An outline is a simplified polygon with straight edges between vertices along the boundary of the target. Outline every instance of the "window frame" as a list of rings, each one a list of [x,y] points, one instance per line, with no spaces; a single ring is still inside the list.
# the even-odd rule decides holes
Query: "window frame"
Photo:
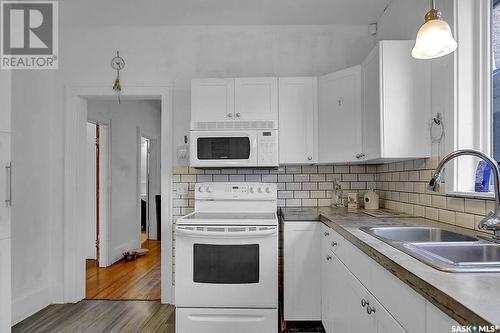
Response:
[[[491,155],[493,146],[492,125],[492,97],[491,70],[492,66],[491,47],[491,9],[492,1],[500,4],[500,0],[486,0],[482,1],[470,0],[454,0],[453,4],[454,18],[454,32],[459,45],[454,55],[454,99],[452,132],[452,139],[445,148],[447,152],[463,148],[474,148]],[[445,175],[446,195],[487,199],[494,196],[493,192],[481,193],[463,189],[473,187],[473,178],[462,174],[473,175],[475,170],[476,160],[467,157],[450,162],[450,169],[454,171]]]

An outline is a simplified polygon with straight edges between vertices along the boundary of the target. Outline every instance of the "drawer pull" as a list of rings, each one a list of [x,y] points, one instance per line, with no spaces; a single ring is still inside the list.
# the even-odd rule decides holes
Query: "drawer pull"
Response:
[[[332,241],[331,244],[332,247],[334,247],[338,245],[338,243],[334,241]]]
[[[367,310],[366,308],[368,314],[371,315],[371,314],[376,312],[374,307],[370,307],[369,303],[367,306]]]
[[[324,235],[325,237],[330,235],[330,233],[328,232],[324,232]]]
[[[332,259],[332,256],[331,255],[327,255],[326,258],[327,262],[328,261]]]

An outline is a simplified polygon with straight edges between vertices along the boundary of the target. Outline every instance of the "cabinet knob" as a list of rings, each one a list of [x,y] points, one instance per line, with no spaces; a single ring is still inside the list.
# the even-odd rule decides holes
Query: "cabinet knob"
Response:
[[[241,115],[239,112],[235,114],[235,115],[238,119]]]
[[[310,162],[312,160],[312,156],[308,156],[307,158]]]
[[[324,236],[327,237],[325,236],[329,236],[330,233],[328,232],[324,232]]]
[[[338,101],[338,106],[342,106],[343,104],[343,98],[340,98]]]
[[[365,155],[364,153],[360,153],[354,156],[358,159],[360,159],[366,156]]]
[[[361,305],[362,307],[366,307],[368,305],[369,307],[369,301],[368,301],[364,299],[361,300]]]
[[[334,241],[332,241],[331,244],[332,247],[334,247],[338,245],[338,243]]]
[[[367,309],[366,310],[369,315],[371,315],[371,314],[376,312],[374,307],[372,307],[369,305],[367,305]]]
[[[232,113],[228,113],[227,116],[228,118],[232,118],[233,114]]]
[[[327,262],[328,261],[332,259],[332,256],[331,255],[327,255],[326,258]]]

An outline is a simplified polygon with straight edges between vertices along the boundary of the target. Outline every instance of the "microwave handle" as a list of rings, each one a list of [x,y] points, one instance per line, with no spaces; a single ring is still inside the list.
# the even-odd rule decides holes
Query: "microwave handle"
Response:
[[[235,231],[236,232],[220,231],[215,231],[193,230],[188,230],[181,227],[176,227],[176,233],[180,236],[194,237],[211,238],[220,238],[221,236],[225,238],[256,238],[276,234],[278,228],[274,227],[265,230],[251,231],[245,231],[241,232]]]

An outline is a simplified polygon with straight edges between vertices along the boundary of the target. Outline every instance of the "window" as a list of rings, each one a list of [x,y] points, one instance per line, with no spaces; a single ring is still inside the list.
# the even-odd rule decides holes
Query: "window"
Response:
[[[493,113],[495,100],[493,87],[495,62],[492,55],[495,47],[493,44],[500,40],[500,25],[496,16],[500,16],[500,0],[453,0],[455,33],[459,46],[454,58],[454,107],[453,115],[449,114],[448,119],[452,119],[448,133],[448,140],[443,148],[447,152],[458,149],[473,148],[495,156],[494,148],[498,148],[500,154],[500,143],[495,145],[495,134],[500,138],[500,125],[498,131],[494,129]],[[480,193],[475,191],[475,175],[479,160],[471,157],[462,157],[451,163],[453,172],[446,174],[446,193],[478,197],[492,196],[492,193]],[[500,96],[500,73],[499,75],[498,95]],[[498,30],[498,34],[493,33],[494,28]],[[500,97],[497,105],[500,110]],[[499,153],[497,159],[500,160]]]
[[[500,161],[500,0],[495,0],[492,2],[491,17],[491,40],[492,64],[491,68],[492,74],[491,78],[492,80],[492,112],[493,154],[494,158],[498,161]]]

